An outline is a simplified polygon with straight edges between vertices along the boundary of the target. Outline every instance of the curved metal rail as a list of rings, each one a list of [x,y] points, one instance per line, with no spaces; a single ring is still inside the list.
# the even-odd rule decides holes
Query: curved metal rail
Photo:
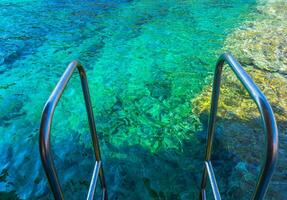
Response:
[[[259,200],[263,199],[266,193],[270,181],[276,165],[278,150],[278,132],[275,118],[271,107],[268,101],[265,96],[256,85],[251,78],[237,61],[231,54],[223,54],[219,59],[216,66],[214,78],[213,83],[213,87],[211,104],[209,120],[208,125],[208,138],[205,157],[205,165],[201,184],[200,199],[206,199],[206,195],[205,188],[206,188],[207,176],[209,176],[214,197],[216,200],[221,199],[219,191],[217,186],[215,177],[213,172],[213,168],[211,164],[211,157],[215,126],[219,95],[220,93],[220,86],[222,70],[225,61],[231,68],[250,95],[256,104],[261,116],[262,122],[263,122],[267,145],[266,146],[265,159],[259,176],[254,194],[252,199]]]
[[[103,168],[101,164],[101,157],[99,145],[97,137],[95,123],[90,96],[86,74],[84,69],[82,65],[76,61],[70,63],[51,94],[45,105],[42,113],[40,129],[39,145],[41,158],[44,169],[51,189],[56,200],[60,200],[64,199],[63,193],[59,182],[50,147],[50,138],[51,126],[54,112],[58,102],[72,75],[75,69],[77,68],[79,72],[81,80],[81,84],[85,101],[85,104],[88,116],[89,126],[91,134],[96,161],[94,172],[92,178],[88,195],[88,199],[92,199],[94,196],[95,187],[97,178],[99,174],[99,177],[102,189],[102,199],[107,200],[108,198],[104,175]]]

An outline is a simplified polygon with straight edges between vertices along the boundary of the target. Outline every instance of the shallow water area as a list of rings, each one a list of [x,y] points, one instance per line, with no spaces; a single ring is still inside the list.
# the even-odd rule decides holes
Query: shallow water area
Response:
[[[193,111],[191,100],[197,96],[210,80],[205,78],[211,75],[217,58],[222,51],[223,43],[228,34],[246,20],[253,17],[250,13],[255,12],[256,0],[228,1],[163,0],[155,1],[144,0],[80,1],[12,1],[0,0],[0,134],[0,198],[39,199],[48,199],[52,198],[41,164],[38,149],[38,140],[39,122],[43,105],[69,62],[75,59],[80,60],[87,70],[88,77],[103,159],[110,199],[197,199],[204,155],[204,139],[206,126]],[[87,193],[94,162],[84,104],[78,76],[75,72],[57,108],[53,124],[51,143],[66,199],[83,199]]]

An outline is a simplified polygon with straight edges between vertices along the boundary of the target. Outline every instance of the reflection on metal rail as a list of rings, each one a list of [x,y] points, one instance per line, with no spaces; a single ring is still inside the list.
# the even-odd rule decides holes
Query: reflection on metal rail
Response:
[[[93,112],[90,97],[87,79],[85,71],[82,65],[76,61],[72,61],[69,65],[62,76],[59,81],[46,103],[43,110],[42,115],[40,128],[40,132],[39,145],[41,158],[47,178],[55,199],[60,200],[64,199],[63,193],[59,182],[50,147],[50,134],[53,115],[57,104],[73,73],[76,68],[78,69],[80,76],[81,80],[81,84],[84,96],[86,108],[88,116],[89,126],[91,134],[96,161],[94,172],[93,174],[87,199],[93,199],[94,195],[97,178],[99,177],[102,189],[102,199],[107,200],[108,198],[104,175],[103,168],[101,162],[101,157],[96,130]]]
[[[206,186],[207,178],[208,175],[210,181],[213,192],[214,197],[216,200],[221,199],[219,191],[217,186],[216,181],[211,163],[211,157],[215,126],[218,103],[219,96],[220,90],[220,85],[222,70],[225,61],[231,68],[243,85],[256,104],[261,116],[262,122],[264,126],[264,130],[266,135],[266,149],[264,161],[261,170],[260,175],[258,179],[255,191],[252,199],[259,200],[263,199],[266,193],[270,181],[276,165],[278,150],[278,132],[276,123],[272,109],[268,101],[264,95],[256,85],[251,78],[237,61],[231,54],[223,54],[219,59],[216,66],[214,78],[213,83],[213,89],[212,96],[210,113],[208,125],[208,138],[205,157],[205,163],[204,170],[202,178],[200,195],[200,199],[206,199],[206,194],[205,190]]]

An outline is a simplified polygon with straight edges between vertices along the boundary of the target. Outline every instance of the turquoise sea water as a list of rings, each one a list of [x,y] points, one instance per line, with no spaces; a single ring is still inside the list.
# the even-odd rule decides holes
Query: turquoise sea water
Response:
[[[41,164],[38,149],[38,140],[39,122],[43,105],[69,62],[75,59],[80,60],[86,68],[89,82],[109,193],[111,199],[197,199],[204,155],[204,141],[201,133],[206,128],[203,122],[192,113],[191,101],[209,81],[208,76],[212,75],[215,61],[220,53],[226,36],[243,22],[250,18],[256,4],[255,0],[180,0],[163,0],[151,1],[147,0],[75,1],[48,1],[32,0],[14,1],[0,0],[0,167],[0,199],[47,199],[52,198]],[[88,126],[79,80],[75,73],[56,110],[52,133],[52,146],[60,179],[67,199],[83,199],[87,193],[94,162]],[[222,192],[226,198],[232,195]]]

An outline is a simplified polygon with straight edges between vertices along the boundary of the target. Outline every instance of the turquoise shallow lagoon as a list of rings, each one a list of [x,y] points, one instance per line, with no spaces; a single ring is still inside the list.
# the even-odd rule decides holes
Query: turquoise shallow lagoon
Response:
[[[52,1],[30,0],[14,1],[0,0],[0,184],[0,199],[53,199],[42,168],[38,151],[38,135],[41,112],[45,102],[69,62],[75,59],[80,60],[87,70],[96,122],[102,154],[110,199],[197,199],[204,155],[205,135],[206,123],[192,112],[191,100],[209,83],[217,57],[222,53],[223,43],[228,34],[247,20],[252,20],[256,5],[256,0],[179,0],[118,0]],[[93,154],[83,99],[78,76],[75,74],[63,96],[55,114],[51,141],[57,168],[66,199],[83,199],[87,193],[94,162]],[[228,191],[228,181],[223,181],[224,189],[222,195],[227,199],[232,197],[232,191]],[[244,168],[244,162],[237,164],[237,168]],[[244,193],[242,186],[236,194]],[[225,151],[225,159],[232,157]],[[225,168],[232,168],[232,163]],[[252,195],[248,189],[247,196]]]

